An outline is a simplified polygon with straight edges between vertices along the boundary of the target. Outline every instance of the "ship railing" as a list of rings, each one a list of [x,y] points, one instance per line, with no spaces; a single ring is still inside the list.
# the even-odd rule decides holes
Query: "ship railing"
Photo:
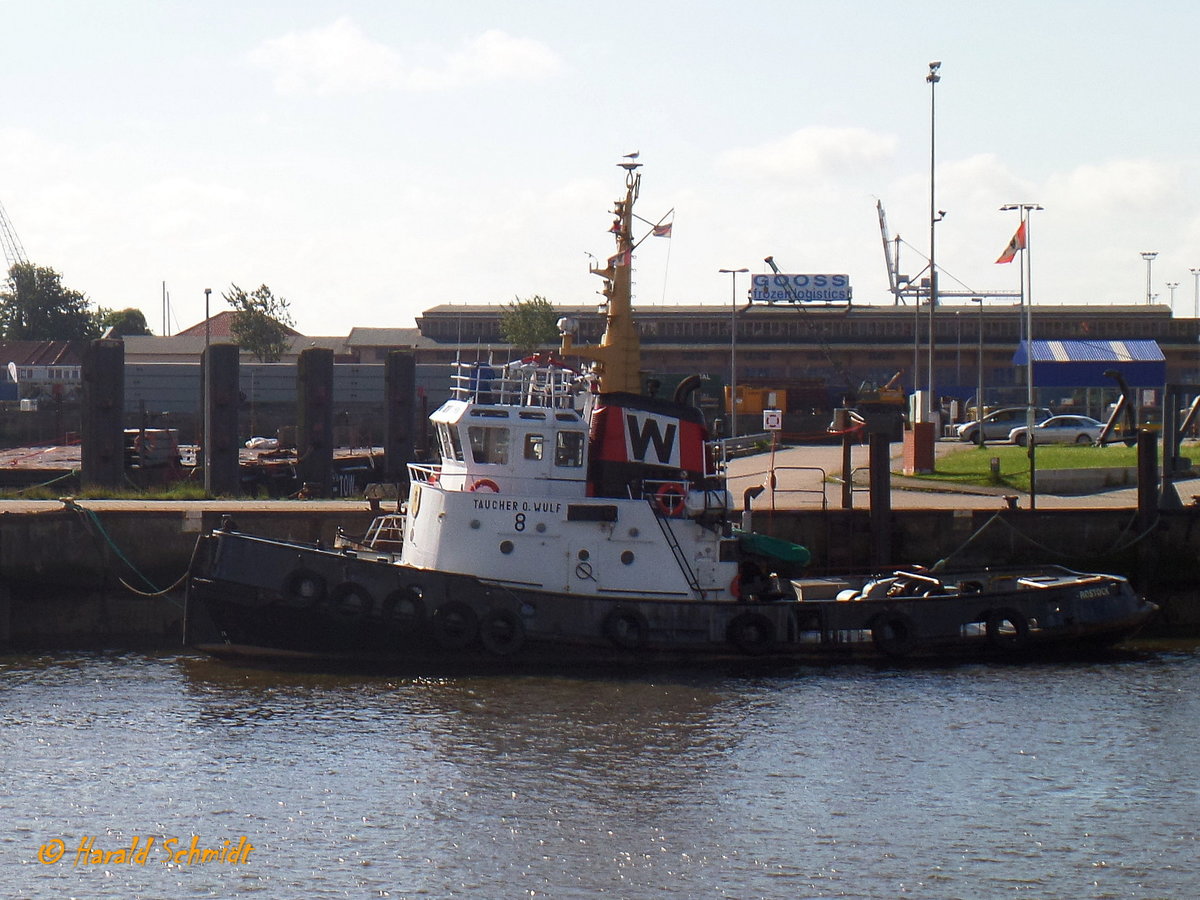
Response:
[[[777,465],[771,468],[739,473],[728,478],[728,482],[734,485],[730,490],[756,490],[755,496],[767,491],[764,502],[769,501],[773,509],[776,495],[813,495],[819,499],[820,508],[824,511],[829,508],[826,488],[829,478],[825,468],[813,466]]]
[[[729,459],[754,454],[771,444],[771,432],[763,432],[742,435],[735,437],[719,439],[707,442],[713,448],[718,464],[723,470]]]
[[[433,464],[409,463],[407,465],[410,482],[425,484],[436,484],[441,474],[441,466]]]
[[[456,363],[451,377],[453,398],[465,401],[493,405],[572,408],[578,387],[578,372],[564,367],[520,361],[501,366]]]
[[[403,543],[404,518],[402,514],[393,513],[377,517],[372,522],[364,536],[363,543],[374,549],[392,551],[399,550]]]

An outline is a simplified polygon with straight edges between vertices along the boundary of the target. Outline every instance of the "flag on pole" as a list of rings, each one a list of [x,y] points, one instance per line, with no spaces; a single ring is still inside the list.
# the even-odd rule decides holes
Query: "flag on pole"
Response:
[[[1023,220],[1002,254],[996,261],[997,264],[1004,263],[1010,263],[1015,257],[1018,251],[1026,249],[1027,245],[1026,236],[1026,224]]]
[[[668,223],[656,225],[653,228],[653,236],[670,238],[672,235],[672,229],[673,223],[669,222]]]

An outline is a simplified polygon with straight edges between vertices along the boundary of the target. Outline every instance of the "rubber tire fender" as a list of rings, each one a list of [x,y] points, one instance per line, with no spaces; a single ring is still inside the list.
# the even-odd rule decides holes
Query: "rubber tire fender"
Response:
[[[918,636],[916,625],[912,618],[902,611],[892,610],[883,612],[873,619],[871,625],[872,639],[875,646],[885,656],[897,659],[908,656],[916,647]]]
[[[772,648],[776,639],[776,630],[773,622],[764,614],[757,612],[744,612],[732,618],[726,629],[726,639],[746,655],[762,655]]]
[[[330,591],[328,597],[328,603],[332,610],[348,618],[354,618],[370,615],[374,608],[374,599],[370,592],[362,585],[351,581],[347,581],[339,584]],[[359,598],[357,606],[346,606],[346,600],[354,595]]]
[[[324,600],[327,595],[327,584],[325,578],[318,573],[306,568],[297,568],[286,577],[281,588],[281,594],[288,602],[299,607],[306,608]]]
[[[405,631],[417,630],[425,620],[425,606],[421,589],[416,584],[391,591],[384,599],[381,611],[385,624],[393,626]]]
[[[433,635],[438,645],[447,650],[460,650],[468,646],[478,634],[478,616],[468,604],[458,601],[450,601],[437,608],[434,612],[431,619]]]
[[[520,616],[509,608],[497,607],[486,612],[479,621],[479,638],[485,649],[496,656],[508,656],[520,650],[525,641],[525,626]]]
[[[999,608],[988,611],[985,621],[986,635],[990,645],[999,650],[1008,651],[1022,650],[1029,643],[1030,631],[1028,620],[1023,614],[1013,608]],[[1014,634],[1004,634],[1000,632],[1005,622],[1011,623]]]
[[[643,614],[637,609],[627,606],[617,606],[606,615],[602,624],[602,632],[614,646],[626,650],[634,650],[640,648],[645,642],[648,632],[648,624]]]

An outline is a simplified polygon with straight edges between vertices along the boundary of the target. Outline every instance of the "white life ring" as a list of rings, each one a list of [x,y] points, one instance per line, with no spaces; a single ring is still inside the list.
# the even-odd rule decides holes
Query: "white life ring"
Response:
[[[655,504],[661,514],[666,517],[678,517],[685,511],[685,493],[683,485],[675,482],[668,482],[661,485],[655,493]]]

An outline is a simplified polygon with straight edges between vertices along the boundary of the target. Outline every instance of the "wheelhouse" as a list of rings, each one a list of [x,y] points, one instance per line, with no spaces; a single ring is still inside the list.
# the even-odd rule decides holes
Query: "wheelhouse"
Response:
[[[588,426],[584,411],[575,407],[588,399],[576,372],[548,358],[532,357],[495,367],[484,363],[457,364],[452,397],[431,416],[441,462],[436,474],[444,489],[579,496],[588,474]]]

